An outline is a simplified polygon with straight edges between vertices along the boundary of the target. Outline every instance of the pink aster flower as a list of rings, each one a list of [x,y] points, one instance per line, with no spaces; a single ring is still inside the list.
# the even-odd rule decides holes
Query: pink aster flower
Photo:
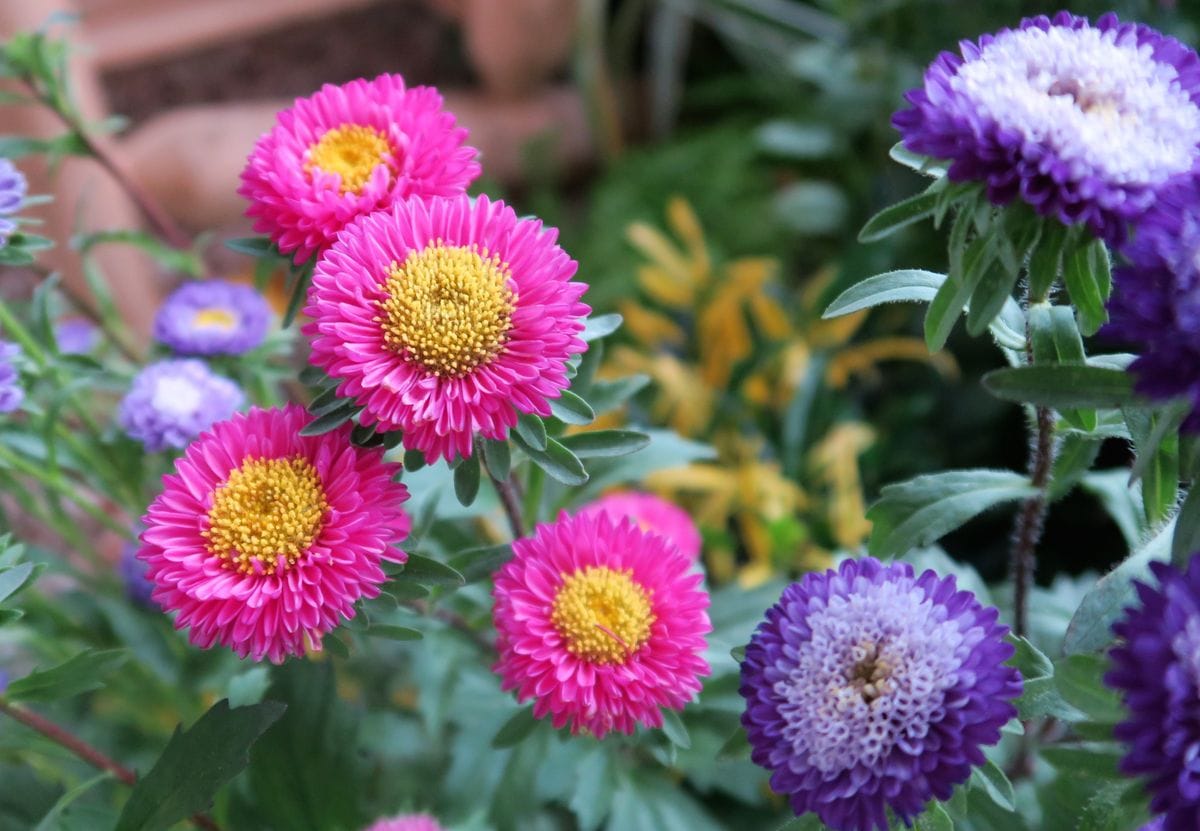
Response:
[[[435,818],[428,814],[407,814],[378,820],[363,831],[445,831]]]
[[[533,536],[514,542],[514,556],[495,578],[493,619],[498,635],[499,660],[494,667],[505,690],[516,690],[519,701],[534,699],[534,717],[551,716],[556,729],[568,724],[574,734],[584,729],[601,738],[611,730],[632,734],[637,723],[660,728],[663,706],[679,710],[702,688],[700,678],[711,670],[702,656],[711,626],[706,610],[710,602],[689,559],[659,535],[641,531],[627,519],[615,524],[606,514],[569,516],[563,513],[555,523],[538,525]]]
[[[615,522],[626,516],[643,530],[661,535],[671,542],[693,563],[699,560],[702,547],[701,535],[690,515],[679,506],[654,494],[634,491],[610,493],[584,506],[578,512],[587,515],[605,513]]]
[[[429,461],[471,454],[474,434],[504,440],[520,412],[550,415],[549,401],[567,387],[566,360],[587,348],[580,336],[589,307],[579,300],[587,285],[570,280],[578,265],[555,243],[556,233],[536,220],[521,219],[503,202],[464,197],[406,201],[351,223],[317,263],[308,297],[306,334],[313,338],[310,361],[339,381],[338,394],[357,401],[363,425],[379,423],[381,430],[402,430],[405,448],[421,450]]]
[[[444,108],[440,94],[432,87],[407,87],[400,75],[382,75],[371,81],[359,79],[340,86],[329,85],[278,114],[276,126],[258,140],[244,168],[239,193],[251,202],[246,214],[254,219],[254,230],[265,233],[299,264],[329,245],[340,229],[356,217],[386,207],[403,198],[460,195],[480,173],[476,150],[463,144],[468,134]]]
[[[354,604],[361,598],[374,598],[385,578],[380,561],[404,562],[408,556],[394,546],[408,534],[411,521],[400,505],[409,497],[405,487],[393,481],[398,465],[383,462],[382,451],[360,448],[349,442],[350,427],[308,438],[298,433],[312,418],[297,404],[282,409],[255,409],[220,422],[190,445],[145,515],[139,558],[148,564],[147,577],[154,585],[152,597],[165,611],[177,611],[176,628],[190,627],[190,642],[205,649],[220,642],[241,656],[276,661],[320,647],[322,636],[355,614]]]

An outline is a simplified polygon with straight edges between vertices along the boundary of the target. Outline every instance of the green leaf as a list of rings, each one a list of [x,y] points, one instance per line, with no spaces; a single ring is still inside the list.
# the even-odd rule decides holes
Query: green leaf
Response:
[[[1046,745],[1039,750],[1040,755],[1051,765],[1062,772],[1105,779],[1119,778],[1118,763],[1124,753],[1119,745],[1111,743],[1088,742],[1075,745]]]
[[[586,343],[603,338],[617,331],[623,322],[622,315],[615,313],[610,313],[587,318],[585,328],[580,336]]]
[[[363,783],[368,775],[365,757],[360,753],[362,720],[359,710],[338,696],[332,662],[293,661],[272,670],[274,682],[268,695],[287,704],[287,713],[253,746],[244,792],[252,795],[255,820],[250,827],[298,831],[320,831],[361,828],[369,817],[364,816],[361,804]]]
[[[423,640],[424,634],[420,630],[391,624],[373,624],[365,631],[369,636],[401,641]]]
[[[4,694],[11,701],[40,702],[60,700],[101,688],[104,684],[103,680],[125,662],[128,656],[125,649],[84,652],[48,670],[35,671],[9,684]]]
[[[995,236],[989,235],[977,238],[965,248],[960,269],[952,260],[950,273],[929,305],[924,322],[924,334],[927,346],[932,353],[943,347],[955,323],[978,284],[995,259],[997,243]],[[961,214],[957,224],[962,224]]]
[[[453,479],[455,495],[462,506],[470,506],[474,501],[479,489],[481,474],[478,454],[473,454],[472,456],[462,459],[460,464],[454,470]]]
[[[871,554],[880,557],[900,555],[912,548],[929,545],[983,511],[999,503],[1027,498],[1037,493],[1024,475],[1009,471],[982,469],[944,472],[917,477],[909,481],[884,487],[880,498],[868,511],[867,516],[874,525],[868,547]]]
[[[521,741],[533,731],[537,724],[531,707],[524,707],[519,711],[504,724],[490,742],[493,749],[502,749],[514,746]]]
[[[547,439],[545,451],[539,451],[532,447],[525,447],[524,450],[533,462],[555,480],[569,486],[579,486],[587,483],[589,477],[581,461],[561,443],[553,439]]]
[[[1050,659],[1028,640],[1024,637],[1010,635],[1008,639],[1014,644],[1014,654],[1006,663],[1017,668],[1025,680],[1052,676],[1054,672],[1054,666]]]
[[[1122,614],[1125,607],[1134,603],[1136,595],[1132,584],[1133,580],[1151,581],[1149,566],[1151,562],[1168,560],[1175,522],[1169,522],[1144,545],[1135,551],[1111,572],[1103,577],[1083,598],[1068,627],[1063,644],[1063,652],[1068,655],[1099,651],[1112,642],[1111,624]]]
[[[227,239],[224,243],[225,247],[235,252],[258,258],[275,253],[274,245],[268,237],[244,237],[240,238]]]
[[[907,269],[887,272],[867,278],[856,283],[838,296],[822,314],[824,320],[893,302],[930,302],[946,279],[946,275],[923,270]]]
[[[508,441],[504,440],[480,439],[484,459],[489,475],[498,481],[503,482],[508,480],[511,472],[511,456]]]
[[[970,784],[983,790],[992,801],[1005,810],[1010,812],[1016,810],[1015,797],[1012,784],[1002,769],[997,766],[995,762],[988,760],[984,765],[975,768],[971,775]]]
[[[31,563],[24,563],[12,568],[0,570],[0,603],[4,602],[21,590],[30,582],[32,577],[40,568]]]
[[[506,543],[497,545],[467,550],[457,555],[451,560],[450,565],[461,573],[463,577],[468,584],[489,578],[494,572],[512,558],[513,554],[511,544]]]
[[[920,194],[908,198],[884,209],[870,218],[860,231],[858,237],[859,242],[866,243],[881,240],[895,233],[899,230],[933,215],[937,206],[940,189],[935,184]]]
[[[1043,302],[1029,306],[1029,326],[1032,336],[1034,359],[1035,365],[1052,365],[1061,364],[1084,365],[1086,361],[1083,343],[1071,308],[1066,306],[1052,306]],[[1070,425],[1080,430],[1089,431],[1096,429],[1098,421],[1095,409],[1062,409],[1062,416]]]
[[[664,708],[662,712],[663,718],[663,731],[667,738],[677,747],[685,750],[691,748],[691,740],[687,729],[676,711]]]
[[[1089,336],[1095,334],[1108,318],[1105,303],[1111,288],[1111,266],[1107,249],[1101,240],[1095,240],[1088,244],[1077,247],[1067,258],[1064,269],[1064,278],[1071,300],[1079,315],[1081,332]]]
[[[1085,476],[1097,458],[1104,440],[1075,433],[1067,433],[1060,443],[1058,453],[1054,459],[1048,495],[1051,502],[1066,496]]]
[[[315,418],[299,430],[300,436],[316,436],[325,434],[339,428],[351,420],[359,412],[359,407],[350,399],[344,399],[337,407]]]
[[[189,731],[177,731],[151,770],[138,782],[125,805],[115,831],[162,831],[191,815],[206,809],[219,789],[246,767],[250,748],[266,729],[278,720],[286,709],[284,704],[273,701],[231,710],[226,700],[216,703]]]
[[[567,424],[576,425],[586,425],[595,420],[595,414],[587,402],[568,390],[562,390],[559,398],[550,400],[552,414],[561,421]]]
[[[33,831],[59,831],[65,826],[62,822],[62,815],[67,808],[90,790],[100,783],[113,778],[113,774],[109,772],[104,772],[82,782],[64,793],[43,817]],[[0,820],[4,820],[4,816],[0,814]]]
[[[920,831],[953,831],[954,827],[953,821],[941,804],[934,802],[929,805],[924,812],[915,819],[915,827]]]
[[[228,700],[231,707],[235,708],[257,704],[262,701],[270,684],[270,677],[269,670],[263,666],[256,666],[236,675],[230,680],[228,688]]]
[[[307,290],[311,280],[312,270],[311,263],[305,266],[296,279],[290,298],[281,322],[281,328],[286,329],[290,327],[300,310],[307,295]]]
[[[1084,654],[1074,654],[1059,660],[1055,666],[1055,680],[1060,693],[1067,702],[1096,721],[1106,723],[1115,723],[1123,718],[1123,710],[1118,696],[1104,684],[1102,678],[1108,667],[1107,660],[1096,655]]]
[[[424,585],[433,586],[437,585],[458,586],[465,585],[466,581],[462,574],[450,566],[436,560],[416,554],[409,554],[403,568],[402,574],[407,578]]]
[[[948,168],[944,161],[933,159],[913,152],[904,147],[903,142],[897,142],[889,151],[889,157],[900,164],[922,174],[936,179],[944,176]]]
[[[616,775],[612,758],[605,745],[596,743],[575,766],[576,784],[570,797],[569,806],[576,817],[582,831],[596,831],[609,813],[616,784]]]
[[[606,429],[568,435],[561,439],[561,443],[577,457],[581,459],[622,456],[637,452],[650,444],[650,436],[638,431],[619,429]]]
[[[1045,299],[1058,278],[1061,268],[1062,254],[1067,241],[1068,231],[1067,227],[1055,221],[1044,222],[1043,232],[1031,253],[1028,266],[1029,292],[1034,302]]]
[[[407,471],[417,471],[424,467],[426,463],[423,452],[417,449],[410,449],[405,451],[403,458],[403,468]]]
[[[1171,562],[1180,568],[1184,568],[1192,555],[1200,550],[1200,490],[1194,482],[1177,515],[1171,550]]]
[[[1059,409],[1072,408],[1114,408],[1130,403],[1133,397],[1132,379],[1125,371],[1095,366],[1042,365],[1018,367],[995,370],[984,376],[983,384],[993,395],[1004,400],[1027,403]]]
[[[717,760],[749,759],[752,750],[746,731],[739,725],[734,732],[721,747],[717,753]]]
[[[609,381],[596,381],[588,394],[588,402],[596,414],[602,414],[613,410],[621,406],[643,389],[650,383],[650,376],[643,374],[637,374]]]
[[[515,430],[517,438],[528,448],[544,451],[547,446],[547,435],[545,425],[541,418],[533,414],[522,413],[518,418]]]
[[[1021,697],[1016,702],[1019,718],[1026,720],[1050,717],[1069,722],[1075,722],[1083,719],[1084,715],[1068,704],[1062,697],[1052,676],[1029,679],[1025,681]]]
[[[984,272],[971,294],[968,302],[967,323],[967,332],[972,336],[978,336],[988,329],[993,321],[1000,313],[1006,301],[1010,299],[1019,273],[1016,269],[1011,270],[998,262],[994,262]]]

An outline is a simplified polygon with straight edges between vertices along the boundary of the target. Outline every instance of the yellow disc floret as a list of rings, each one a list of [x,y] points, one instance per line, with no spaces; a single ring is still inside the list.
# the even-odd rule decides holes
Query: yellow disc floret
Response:
[[[412,252],[402,264],[393,263],[386,276],[386,297],[379,302],[381,315],[375,319],[381,324],[385,343],[391,350],[419,364],[429,372],[444,378],[461,377],[492,360],[502,349],[507,339],[516,298],[509,285],[510,273],[508,266],[497,257],[475,246],[448,246],[439,241],[421,250]]]
[[[195,313],[193,320],[194,325],[200,328],[219,329],[227,331],[233,330],[238,322],[236,315],[231,310],[221,307],[209,307],[201,309]]]
[[[395,172],[390,162],[392,147],[386,135],[381,131],[369,126],[346,124],[326,131],[316,143],[309,147],[304,168],[309,173],[314,168],[340,175],[340,192],[357,194],[367,182],[378,165],[386,163]]]
[[[632,579],[632,570],[616,570],[603,566],[590,566],[563,576],[563,583],[553,602],[551,621],[565,640],[569,653],[596,664],[615,664],[624,662],[647,642],[654,619],[648,591]]]
[[[259,459],[247,457],[214,492],[213,504],[207,515],[208,527],[202,532],[210,552],[225,562],[226,567],[247,574],[271,574],[288,569],[304,555],[322,528],[328,507],[322,483],[312,464],[299,455],[288,458]]]

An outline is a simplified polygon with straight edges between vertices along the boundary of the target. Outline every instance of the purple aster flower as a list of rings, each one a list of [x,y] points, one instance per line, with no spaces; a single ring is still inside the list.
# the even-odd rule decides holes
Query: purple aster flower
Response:
[[[1023,20],[1019,27],[960,44],[961,54],[943,52],[926,71],[923,85],[905,95],[911,106],[892,118],[908,150],[952,162],[948,174],[952,180],[986,182],[989,200],[1001,206],[1019,197],[1043,215],[1055,217],[1064,224],[1086,223],[1093,233],[1117,245],[1125,238],[1126,226],[1153,203],[1157,189],[1195,167],[1200,148],[1200,59],[1189,47],[1144,25],[1120,22],[1114,13],[1103,15],[1092,27],[1086,19],[1062,11],[1052,19],[1042,16]]]
[[[20,353],[20,349],[16,344],[0,340],[0,413],[14,412],[22,403],[25,396],[24,391],[19,383],[19,375],[15,363],[15,359]]]
[[[1134,239],[1122,250],[1130,265],[1116,269],[1114,276],[1115,291],[1109,302],[1110,321],[1103,334],[1135,345],[1140,356],[1130,365],[1139,392],[1155,400],[1187,396],[1193,407],[1182,428],[1189,432],[1200,432],[1200,179],[1192,175],[1165,191],[1136,226]]]
[[[241,354],[261,344],[266,336],[271,317],[271,310],[266,300],[251,287],[222,280],[205,280],[186,283],[170,295],[157,313],[154,325],[155,338],[178,353],[196,355]]]
[[[1120,642],[1111,652],[1111,667],[1104,682],[1122,693],[1129,716],[1115,728],[1115,736],[1129,747],[1119,766],[1123,773],[1147,777],[1151,812],[1163,815],[1162,831],[1195,831],[1200,813],[1200,556],[1193,555],[1185,572],[1162,562],[1149,565],[1159,586],[1134,582],[1140,606],[1126,609],[1125,616],[1112,627]]]
[[[24,200],[27,189],[27,183],[24,176],[9,159],[0,157],[0,248],[6,243],[8,238],[17,227],[15,222],[7,218],[19,210]]]
[[[142,442],[148,452],[157,452],[170,448],[184,448],[197,436],[215,423],[231,416],[243,403],[243,393],[233,381],[213,373],[204,362],[193,359],[161,361],[147,366],[135,377],[129,391],[121,401],[118,416],[121,427],[130,437]]]
[[[62,354],[88,354],[95,350],[99,342],[99,330],[95,325],[85,318],[76,317],[64,319],[56,323],[54,327],[54,333],[58,351]]]
[[[1165,818],[1160,816],[1152,820],[1141,827],[1138,831],[1165,831]]]
[[[1001,727],[1018,713],[1012,703],[1023,688],[1018,671],[1003,664],[1015,651],[1003,639],[1008,629],[997,622],[998,610],[982,606],[972,593],[958,589],[954,577],[939,578],[932,570],[915,577],[910,564],[865,559],[844,561],[836,572],[812,573],[787,588],[751,638],[742,664],[740,694],[748,701],[742,717],[753,751],[752,760],[771,771],[771,788],[788,796],[797,816],[814,810],[824,824],[838,831],[887,829],[887,808],[908,823],[933,798],[946,800],[985,758],[980,748],[998,742]]]
[[[135,604],[149,609],[159,609],[158,605],[152,600],[152,592],[155,585],[146,577],[150,565],[136,557],[141,544],[135,539],[123,548],[118,565],[118,572],[123,581],[127,597]]]

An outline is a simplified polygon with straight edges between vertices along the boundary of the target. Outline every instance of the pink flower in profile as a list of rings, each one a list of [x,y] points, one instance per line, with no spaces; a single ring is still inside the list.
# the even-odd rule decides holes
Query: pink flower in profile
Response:
[[[579,301],[587,285],[571,280],[577,265],[555,242],[556,232],[531,219],[521,219],[503,202],[463,197],[406,201],[351,223],[317,263],[308,297],[306,334],[313,339],[310,361],[339,381],[338,394],[357,401],[363,425],[378,424],[383,431],[402,429],[405,448],[421,450],[429,461],[471,454],[474,433],[493,439],[505,439],[520,413],[550,414],[549,399],[558,397],[567,385],[566,362],[587,348],[580,336],[589,307]]]
[[[283,409],[255,409],[219,423],[192,443],[176,464],[176,474],[164,476],[164,490],[147,509],[138,557],[148,564],[146,578],[154,584],[152,598],[167,611],[177,611],[176,628],[190,627],[190,642],[205,649],[220,642],[241,656],[280,663],[286,656],[320,648],[322,636],[353,615],[358,599],[376,597],[385,578],[380,561],[406,562],[407,554],[393,547],[407,536],[411,521],[400,505],[409,497],[405,486],[392,480],[399,466],[383,462],[382,451],[357,447],[349,441],[350,426],[310,438],[298,433],[312,418],[302,407],[293,404]]]
[[[624,517],[629,517],[642,530],[659,534],[674,544],[693,563],[699,560],[702,547],[701,535],[690,515],[676,504],[651,493],[632,491],[622,491],[610,493],[582,507],[578,513],[589,515],[605,513],[615,522]]]
[[[663,722],[661,708],[681,709],[701,688],[700,677],[711,671],[702,655],[711,626],[707,613],[709,597],[699,586],[702,576],[691,568],[692,563],[663,537],[642,531],[627,519],[615,524],[605,513],[593,516],[561,514],[556,523],[538,525],[533,536],[514,542],[514,556],[495,577],[493,620],[498,634],[499,661],[494,666],[505,690],[516,690],[519,701],[534,699],[533,713],[538,719],[550,715],[555,729],[568,725],[574,734],[585,729],[599,738],[612,730],[631,734],[637,723],[659,728]]]
[[[379,819],[363,831],[445,831],[433,816],[422,813],[399,815],[391,818]]]
[[[431,87],[406,87],[401,75],[382,75],[371,81],[360,79],[339,86],[329,85],[278,114],[275,126],[258,140],[243,171],[239,193],[251,202],[246,214],[254,219],[254,230],[268,234],[284,254],[294,254],[295,263],[303,262],[332,243],[341,228],[358,216],[378,210],[407,197],[451,196],[461,194],[480,173],[476,149],[464,145],[467,133],[443,107],[441,95]]]

